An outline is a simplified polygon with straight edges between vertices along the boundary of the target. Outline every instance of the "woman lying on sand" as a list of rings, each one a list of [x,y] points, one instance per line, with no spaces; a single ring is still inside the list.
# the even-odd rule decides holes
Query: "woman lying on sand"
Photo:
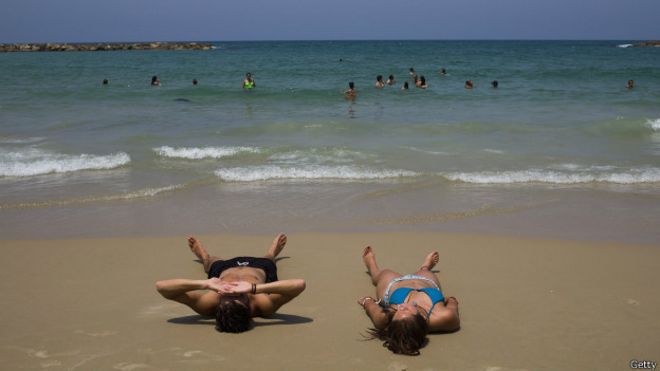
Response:
[[[413,274],[404,276],[389,269],[380,269],[377,264],[371,247],[367,246],[363,252],[363,259],[376,289],[378,300],[369,296],[360,298],[358,302],[365,310],[375,327],[369,330],[370,336],[384,341],[383,345],[396,354],[419,355],[419,349],[424,345],[427,332],[450,332],[458,330],[460,326],[457,298],[453,297],[445,298],[441,290],[438,278],[431,270],[439,261],[439,254],[435,252],[428,254],[419,270]]]
[[[185,304],[201,315],[216,317],[216,331],[237,333],[247,331],[251,326],[253,317],[273,314],[282,306],[300,294],[305,288],[305,281],[301,279],[278,280],[275,259],[285,246],[287,239],[286,235],[280,234],[275,239],[263,258],[253,257],[238,257],[224,261],[217,257],[210,256],[195,237],[188,237],[188,245],[193,253],[199,258],[208,276],[208,280],[175,279],[158,281],[155,287],[163,297]]]

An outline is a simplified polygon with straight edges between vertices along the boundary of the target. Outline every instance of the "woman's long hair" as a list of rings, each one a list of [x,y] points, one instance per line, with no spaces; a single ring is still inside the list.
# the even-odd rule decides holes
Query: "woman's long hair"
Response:
[[[420,355],[419,351],[426,343],[426,336],[428,332],[428,324],[425,317],[419,313],[410,318],[393,320],[394,311],[388,309],[383,309],[386,313],[388,317],[389,323],[385,328],[381,329],[371,328],[367,330],[371,339],[378,339],[384,341],[383,346],[387,348],[395,354],[414,355]]]

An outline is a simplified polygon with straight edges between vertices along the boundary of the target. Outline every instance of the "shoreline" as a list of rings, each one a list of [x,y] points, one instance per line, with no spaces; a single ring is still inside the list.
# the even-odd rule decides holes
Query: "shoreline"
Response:
[[[240,335],[216,333],[210,321],[195,315],[187,307],[161,298],[154,289],[155,280],[180,277],[203,278],[202,268],[185,245],[185,235],[177,237],[16,241],[2,240],[6,255],[0,264],[5,302],[0,313],[5,330],[0,337],[0,353],[6,368],[121,369],[207,369],[230,363],[234,369],[272,368],[293,370],[378,369],[398,370],[439,369],[492,370],[551,369],[573,370],[594,369],[617,370],[626,368],[631,359],[654,359],[660,339],[658,284],[654,274],[660,269],[660,250],[655,246],[611,244],[428,232],[385,232],[377,233],[292,233],[278,265],[280,278],[305,278],[308,289],[271,319],[258,319],[256,328]],[[361,341],[370,322],[355,302],[359,296],[374,294],[360,257],[365,244],[373,246],[381,268],[392,268],[403,273],[414,270],[429,250],[440,251],[439,273],[445,294],[458,297],[463,328],[455,334],[429,335],[429,342],[418,357],[398,356],[387,351],[378,341]],[[198,235],[210,253],[229,257],[243,254],[260,255],[271,242],[273,235]]]

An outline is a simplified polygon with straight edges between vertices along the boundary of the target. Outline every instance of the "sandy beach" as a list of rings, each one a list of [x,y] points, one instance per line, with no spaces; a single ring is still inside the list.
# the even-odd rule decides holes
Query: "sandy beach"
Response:
[[[362,234],[293,233],[278,265],[280,278],[305,278],[308,289],[271,319],[258,319],[256,328],[239,335],[217,333],[212,321],[195,315],[185,306],[163,299],[154,289],[155,280],[170,278],[204,278],[203,270],[185,244],[185,236],[157,238],[1,241],[4,255],[0,264],[2,296],[0,350],[3,370],[242,370],[255,369],[288,370],[628,370],[631,359],[660,361],[660,303],[657,273],[660,268],[659,246],[612,244],[433,233],[386,233]],[[363,246],[373,245],[381,267],[390,267],[405,273],[414,270],[428,251],[438,250],[441,258],[438,267],[445,294],[458,297],[463,328],[455,334],[431,335],[428,344],[417,357],[392,355],[377,341],[361,341],[370,321],[356,303],[358,296],[374,294],[360,257]],[[227,257],[244,254],[261,255],[273,237],[269,235],[205,235],[199,236],[211,253]]]

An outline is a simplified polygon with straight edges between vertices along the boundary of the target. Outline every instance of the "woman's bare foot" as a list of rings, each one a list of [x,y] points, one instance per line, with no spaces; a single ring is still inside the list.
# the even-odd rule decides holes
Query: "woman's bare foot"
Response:
[[[372,284],[377,285],[379,276],[381,272],[376,262],[375,253],[374,255],[373,249],[369,246],[364,248],[362,257],[365,265],[368,271],[368,272],[372,279]]]
[[[366,267],[369,269],[370,265],[375,264],[375,255],[371,246],[366,246],[363,251],[363,256],[362,254],[363,261]]]
[[[287,241],[287,236],[284,234],[278,234],[273,241],[271,246],[267,252],[266,257],[270,259],[275,259],[281,252],[285,246]]]
[[[197,257],[200,261],[205,262],[209,260],[209,255],[205,249],[203,247],[198,239],[193,236],[189,236],[188,239],[188,245],[190,249]]]
[[[424,262],[420,268],[420,270],[431,270],[439,261],[439,255],[437,251],[435,251],[428,254],[425,259]]]

